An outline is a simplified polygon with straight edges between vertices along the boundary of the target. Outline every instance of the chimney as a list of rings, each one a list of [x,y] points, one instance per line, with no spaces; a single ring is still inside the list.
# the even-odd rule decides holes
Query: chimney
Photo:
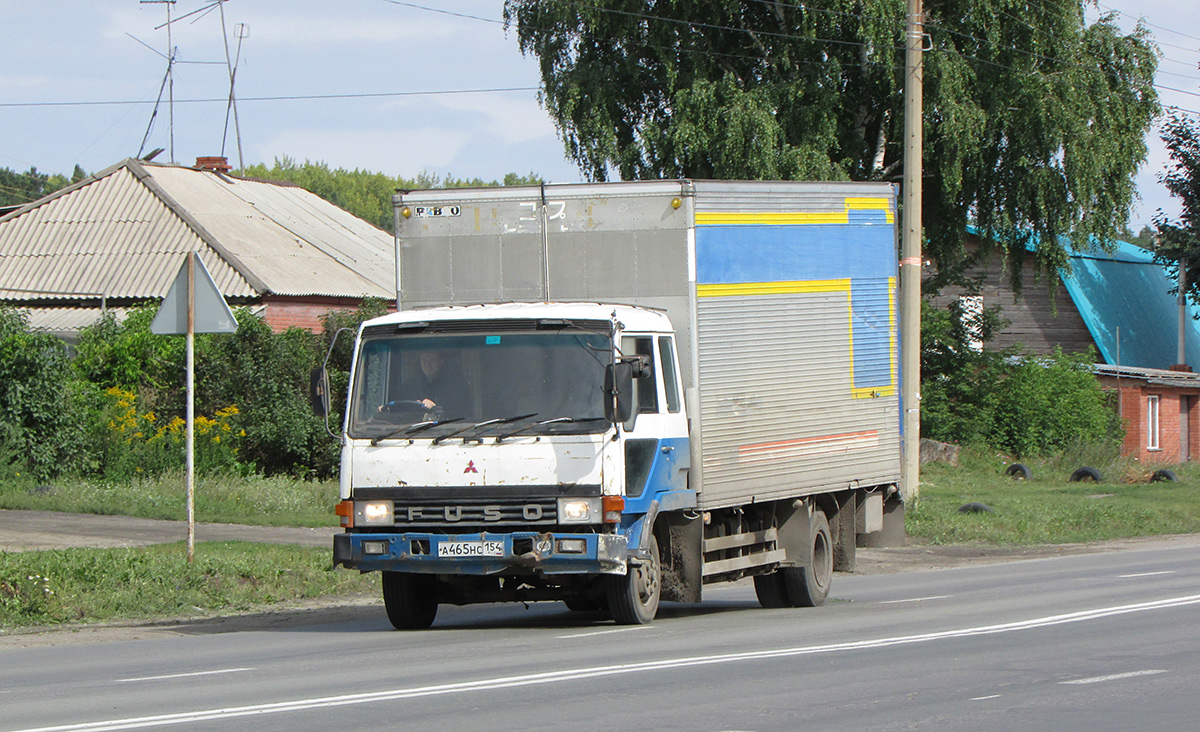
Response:
[[[227,172],[232,169],[226,157],[214,156],[208,157],[196,157],[195,169],[217,172]]]

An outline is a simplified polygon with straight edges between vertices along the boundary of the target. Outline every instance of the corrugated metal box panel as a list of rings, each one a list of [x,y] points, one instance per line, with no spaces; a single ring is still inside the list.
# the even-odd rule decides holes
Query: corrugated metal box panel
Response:
[[[678,181],[580,185],[510,188],[462,189],[408,193],[396,197],[397,205],[411,214],[399,217],[402,307],[409,308],[449,304],[556,301],[563,302],[583,301],[638,305],[665,310],[682,333],[690,328],[688,253],[691,204]],[[685,380],[690,377],[690,352],[685,347],[679,355]],[[549,254],[549,289],[544,286],[544,245]],[[547,235],[543,245],[541,208],[543,196],[546,204]]]
[[[894,390],[879,388],[875,396],[856,390],[854,364],[861,354],[851,352],[852,322],[849,287],[790,294],[700,298],[698,306],[701,413],[703,428],[703,507],[714,507],[791,496],[801,492],[843,488],[857,483],[865,486],[895,481],[898,458],[898,403]],[[883,360],[881,366],[888,369],[890,353],[874,354],[863,362]]]
[[[393,238],[303,189],[228,177],[181,168],[148,166],[155,180],[170,197],[274,294],[391,297],[394,289]]]
[[[711,508],[793,496],[801,493],[889,483],[899,478],[899,412],[896,363],[894,189],[884,184],[697,182],[696,191],[697,342],[703,443],[701,506]]]

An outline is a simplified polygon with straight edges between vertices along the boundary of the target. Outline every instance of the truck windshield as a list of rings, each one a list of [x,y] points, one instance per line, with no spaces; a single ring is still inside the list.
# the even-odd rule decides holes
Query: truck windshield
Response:
[[[388,439],[387,435],[468,438],[517,433],[524,435],[600,433],[609,428],[604,418],[603,387],[605,366],[609,363],[611,342],[608,335],[572,328],[543,331],[463,333],[390,333],[363,336],[350,403],[349,435],[358,438]]]

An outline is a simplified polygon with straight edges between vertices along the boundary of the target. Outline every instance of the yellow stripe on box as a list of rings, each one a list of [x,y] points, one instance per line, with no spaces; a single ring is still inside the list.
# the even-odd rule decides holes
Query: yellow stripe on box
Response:
[[[886,198],[853,197],[844,199],[845,210],[838,212],[834,211],[820,212],[696,212],[694,222],[698,225],[775,225],[779,226],[796,225],[849,224],[849,211],[877,210],[885,212],[887,224],[894,223],[894,214],[890,207],[890,201]]]
[[[762,282],[719,284],[697,284],[697,297],[714,297],[767,295],[834,292],[850,292],[850,279],[833,279],[825,280]]]

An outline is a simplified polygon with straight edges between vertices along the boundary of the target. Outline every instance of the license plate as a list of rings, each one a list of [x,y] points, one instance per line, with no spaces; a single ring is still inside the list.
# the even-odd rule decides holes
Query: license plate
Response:
[[[449,541],[439,543],[437,549],[437,557],[500,557],[504,555],[504,541]]]

